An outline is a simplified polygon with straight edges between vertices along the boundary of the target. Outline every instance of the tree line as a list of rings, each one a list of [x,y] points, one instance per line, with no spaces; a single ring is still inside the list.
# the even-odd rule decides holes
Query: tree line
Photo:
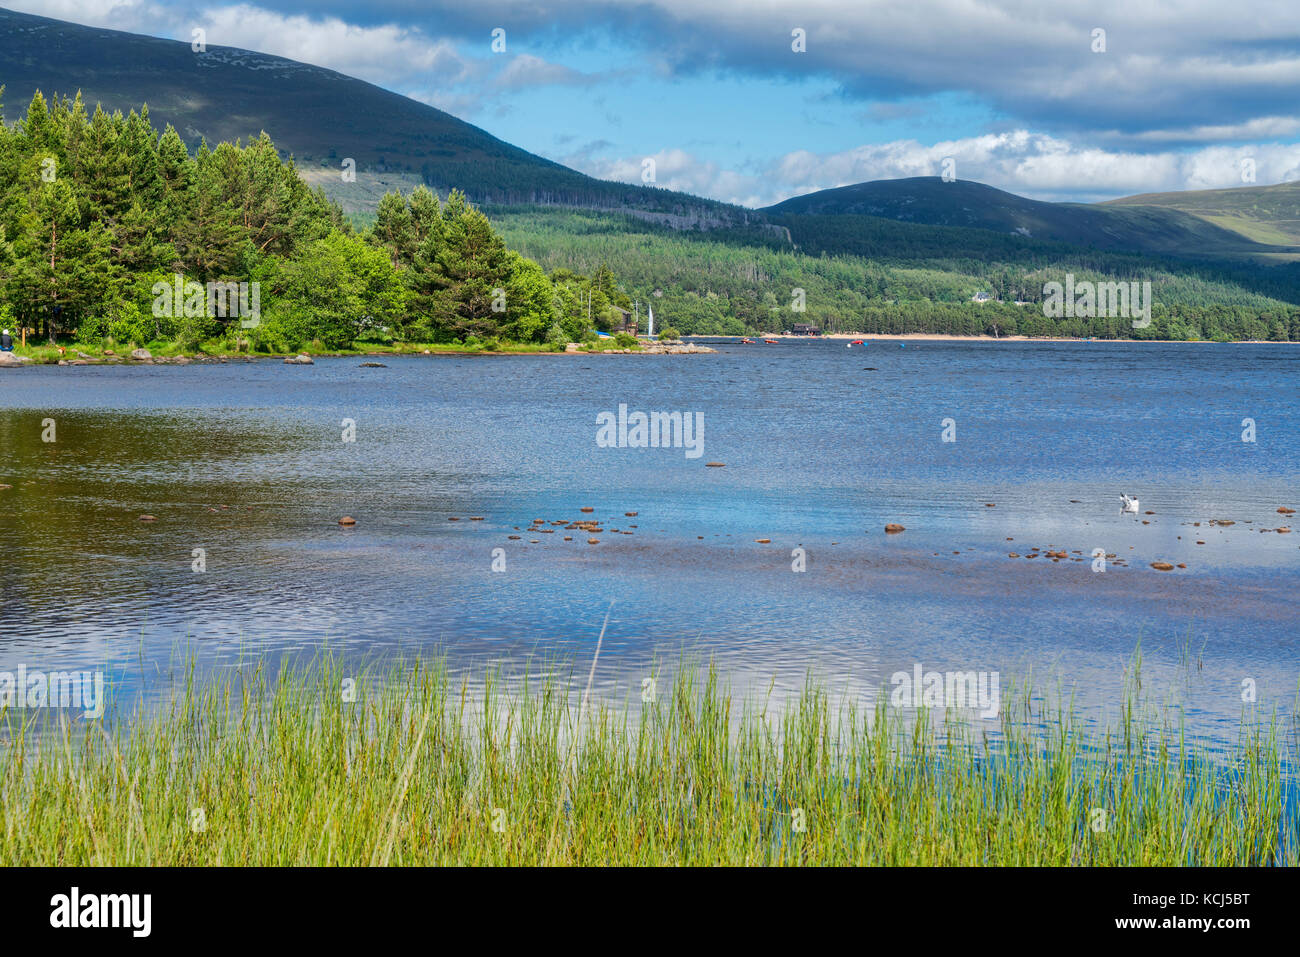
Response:
[[[607,262],[618,274],[633,297],[654,302],[655,312],[688,334],[748,334],[789,329],[797,322],[809,322],[827,332],[924,333],[987,335],[1300,340],[1300,266],[1198,261],[1085,248],[967,228],[927,226],[864,216],[787,216],[779,220],[790,228],[794,244],[765,230],[735,228],[702,232],[661,228],[630,216],[598,211],[501,207],[488,210],[509,243],[547,268],[562,266],[580,271]],[[1043,313],[1044,285],[1068,275],[1088,282],[1151,281],[1154,301],[1151,326],[1136,331],[1124,317],[1084,320],[1047,318]],[[981,291],[993,301],[971,301]]]
[[[423,186],[408,196],[384,195],[372,227],[358,231],[320,189],[310,189],[265,133],[246,145],[224,142],[190,151],[175,129],[154,130],[146,106],[126,114],[87,109],[81,97],[47,100],[37,91],[24,117],[10,125],[0,116],[0,321],[54,342],[61,337],[136,343],[177,341],[190,348],[212,340],[284,352],[312,343],[339,349],[358,341],[454,342],[471,338],[561,344],[585,338],[592,328],[612,328],[631,302],[603,263],[585,275],[570,269],[545,270],[508,247],[484,214],[454,190],[444,200]],[[189,286],[256,284],[258,315],[235,322],[205,298],[201,308],[179,308],[170,294],[177,275]]]
[[[769,228],[672,230],[629,215],[556,208],[494,208],[491,219],[454,189],[444,198],[426,187],[384,196],[372,221],[359,227],[319,190],[307,186],[265,133],[246,145],[225,142],[191,151],[174,129],[154,130],[146,107],[128,114],[88,111],[80,97],[46,100],[38,91],[23,118],[9,126],[0,111],[0,321],[53,341],[61,337],[140,343],[176,341],[189,348],[211,341],[288,352],[312,343],[338,349],[359,341],[445,342],[500,339],[559,346],[617,326],[634,299],[654,304],[658,321],[690,334],[750,334],[812,323],[825,331],[1001,335],[1300,340],[1300,268],[1165,260],[947,227],[929,227],[859,216],[784,217],[791,239]],[[1041,308],[1044,284],[1068,272],[1080,280],[1151,280],[1155,303],[1150,327],[1137,331],[1124,319],[1048,319]],[[257,322],[234,322],[211,308],[160,308],[159,289],[169,289],[177,275],[196,284],[257,284]],[[971,302],[979,291],[993,302]]]

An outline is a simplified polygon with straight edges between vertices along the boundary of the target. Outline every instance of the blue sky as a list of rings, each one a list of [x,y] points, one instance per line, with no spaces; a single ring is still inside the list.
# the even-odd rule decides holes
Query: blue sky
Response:
[[[208,44],[249,48],[339,70],[442,108],[516,145],[596,176],[639,183],[645,158],[654,158],[658,185],[756,207],[817,189],[882,178],[939,174],[945,159],[954,161],[956,175],[1038,198],[1088,201],[1150,191],[1276,183],[1300,179],[1300,29],[1294,1],[1100,0],[1082,5],[1042,0],[812,0],[800,3],[723,0],[548,0],[529,4],[438,0],[261,0],[239,3],[156,0],[0,0],[14,10],[187,41],[196,26],[206,30]],[[495,29],[504,30],[505,50],[492,50]],[[793,31],[803,30],[805,50],[796,52]]]

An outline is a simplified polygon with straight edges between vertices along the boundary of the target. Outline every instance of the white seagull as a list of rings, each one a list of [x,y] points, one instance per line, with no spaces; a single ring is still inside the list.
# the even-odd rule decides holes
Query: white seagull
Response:
[[[1122,493],[1121,495],[1122,507],[1122,512],[1137,514],[1139,510],[1139,500]]]

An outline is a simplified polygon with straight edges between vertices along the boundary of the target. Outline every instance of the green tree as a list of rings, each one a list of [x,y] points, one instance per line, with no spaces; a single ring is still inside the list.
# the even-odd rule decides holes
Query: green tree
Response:
[[[405,307],[406,292],[385,251],[357,237],[334,230],[321,239],[307,245],[296,259],[283,262],[272,308],[272,321],[279,323],[287,335],[298,342],[317,338],[329,348],[344,348],[369,330],[390,328],[398,322]]]
[[[556,322],[553,304],[554,291],[550,280],[538,264],[511,252],[509,256],[509,277],[505,286],[507,306],[503,331],[507,338],[520,342],[541,341]]]
[[[110,235],[101,224],[94,223],[84,229],[75,191],[67,180],[57,179],[53,182],[42,182],[31,190],[28,209],[21,222],[21,231],[14,244],[14,263],[8,285],[9,298],[33,317],[44,320],[50,343],[62,331],[74,326],[79,318],[95,308],[102,308],[116,271],[111,259]]]

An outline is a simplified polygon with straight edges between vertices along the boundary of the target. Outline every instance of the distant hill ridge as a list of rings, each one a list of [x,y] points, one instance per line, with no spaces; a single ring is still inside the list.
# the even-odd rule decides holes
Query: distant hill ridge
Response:
[[[854,215],[878,217],[927,225],[973,228],[1104,249],[1131,249],[1151,253],[1204,256],[1287,251],[1218,224],[1205,217],[1177,208],[1171,200],[1160,205],[1139,203],[1140,197],[1102,205],[1045,202],[1028,199],[984,184],[963,180],[945,181],[939,177],[918,177],[876,181],[814,192],[767,207],[762,211],[776,218],[792,215]],[[1162,194],[1169,198],[1185,194]]]
[[[1300,244],[1300,180],[1264,186],[1246,185],[1221,189],[1141,194],[1109,201],[1105,206],[1131,206],[1136,205],[1175,209],[1194,215],[1263,243],[1284,244]]]

